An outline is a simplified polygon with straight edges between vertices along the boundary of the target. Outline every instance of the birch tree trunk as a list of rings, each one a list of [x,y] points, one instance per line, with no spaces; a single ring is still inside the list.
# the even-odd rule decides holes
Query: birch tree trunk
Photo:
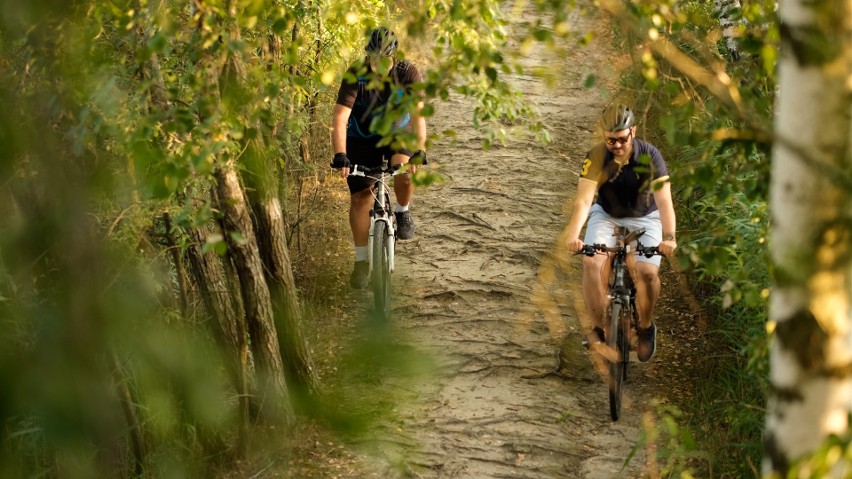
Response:
[[[730,57],[735,61],[739,59],[740,55],[736,34],[737,27],[740,22],[738,13],[742,9],[740,0],[714,0],[715,9]]]
[[[272,305],[269,288],[265,279],[257,242],[251,222],[242,187],[232,161],[228,161],[216,170],[215,175],[218,185],[218,193],[222,210],[229,256],[233,259],[238,273],[248,329],[251,338],[252,352],[256,363],[264,415],[275,420],[280,418],[287,422],[292,421],[293,411],[289,400],[277,334],[274,322]]]
[[[740,0],[713,0],[716,10],[716,16],[719,17],[719,26],[722,27],[722,35],[725,39],[725,44],[728,48],[728,53],[731,57],[731,59],[735,61],[740,59],[740,48],[737,42],[737,27],[740,22],[738,12],[743,9]]]
[[[770,198],[773,226],[771,252],[776,268],[770,310],[770,325],[776,332],[770,353],[772,395],[769,399],[766,422],[764,472],[786,476],[798,458],[814,451],[829,435],[847,430],[852,409],[852,216],[852,147],[849,142],[852,131],[852,4],[847,0],[811,2],[806,0],[783,0],[780,6],[781,55],[779,63],[780,96],[777,106]]]

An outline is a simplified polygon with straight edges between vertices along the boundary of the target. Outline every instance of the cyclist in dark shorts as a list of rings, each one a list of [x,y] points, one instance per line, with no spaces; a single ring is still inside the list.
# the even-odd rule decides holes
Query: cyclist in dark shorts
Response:
[[[575,203],[567,231],[567,250],[574,252],[582,250],[584,244],[604,244],[614,246],[613,229],[617,226],[627,227],[630,231],[645,227],[646,232],[639,240],[646,246],[657,246],[661,254],[670,255],[677,246],[675,236],[676,221],[667,167],[659,150],[651,144],[636,138],[635,116],[629,108],[623,105],[615,105],[605,109],[599,121],[605,140],[587,153],[580,175]],[[655,351],[656,329],[652,316],[660,290],[659,270],[660,256],[638,256],[632,275],[636,289],[636,304],[639,317],[637,356],[642,361],[650,360]],[[583,258],[584,267],[582,287],[587,308],[593,322],[591,331],[587,331],[587,341],[604,341],[602,321],[606,303],[606,288],[609,272],[606,254]],[[585,239],[580,239],[580,232],[588,217]]]
[[[415,153],[411,150],[394,144],[378,146],[384,136],[376,131],[383,122],[390,121],[390,132],[413,131],[417,139],[417,155],[425,160],[426,125],[425,118],[419,115],[424,103],[418,100],[412,114],[404,113],[402,105],[412,92],[412,85],[421,81],[421,74],[414,65],[407,61],[398,61],[393,57],[399,44],[395,34],[383,26],[373,31],[365,48],[366,58],[349,69],[340,86],[332,120],[332,145],[335,153],[332,167],[341,168],[341,176],[347,178],[350,195],[349,217],[355,246],[355,262],[349,285],[357,289],[369,286],[369,268],[367,260],[367,247],[370,223],[369,212],[373,202],[371,188],[373,180],[363,177],[348,177],[350,165],[379,166],[384,158],[389,158],[392,165],[407,164]],[[414,188],[409,175],[414,173],[416,167],[413,163],[407,173],[394,177],[394,190],[397,203],[395,210],[398,238],[406,240],[413,237],[415,229],[409,208]]]

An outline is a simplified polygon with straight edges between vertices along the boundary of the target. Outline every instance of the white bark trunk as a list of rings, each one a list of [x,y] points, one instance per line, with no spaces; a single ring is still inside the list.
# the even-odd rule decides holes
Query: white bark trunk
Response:
[[[740,22],[740,18],[741,4],[740,0],[714,0],[715,10],[719,20],[722,31],[730,57],[734,60],[739,59],[740,54],[737,39],[737,28]]]
[[[766,423],[764,473],[779,472],[784,478],[797,459],[817,449],[829,434],[843,432],[849,427],[848,415],[852,409],[852,224],[852,189],[848,187],[852,172],[852,119],[852,6],[849,0],[829,2],[802,0],[783,0],[780,5],[782,43],[779,70],[780,93],[777,107],[770,197],[773,230],[771,248],[776,270],[769,320],[776,325],[776,336],[770,352],[772,395],[769,399]]]

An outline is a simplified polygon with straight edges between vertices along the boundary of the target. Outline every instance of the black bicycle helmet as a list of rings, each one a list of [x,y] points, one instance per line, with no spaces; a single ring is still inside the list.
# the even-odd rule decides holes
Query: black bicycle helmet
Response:
[[[397,49],[398,45],[398,41],[394,32],[385,27],[378,27],[372,31],[369,42],[365,48],[366,53],[375,53],[386,56],[391,56]]]
[[[622,104],[612,105],[604,109],[600,117],[601,127],[606,131],[618,131],[627,129],[635,125],[635,116],[631,109],[627,106]]]

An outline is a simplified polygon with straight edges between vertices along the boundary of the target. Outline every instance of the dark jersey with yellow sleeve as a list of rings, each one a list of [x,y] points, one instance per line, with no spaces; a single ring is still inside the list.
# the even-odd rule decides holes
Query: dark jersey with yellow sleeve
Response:
[[[658,209],[653,194],[652,183],[668,181],[669,176],[666,164],[659,150],[649,143],[638,139],[633,139],[633,153],[625,164],[616,163],[613,153],[609,151],[602,142],[587,153],[580,175],[581,181],[590,181],[596,183],[597,193],[596,202],[611,216],[620,218],[644,216]]]

